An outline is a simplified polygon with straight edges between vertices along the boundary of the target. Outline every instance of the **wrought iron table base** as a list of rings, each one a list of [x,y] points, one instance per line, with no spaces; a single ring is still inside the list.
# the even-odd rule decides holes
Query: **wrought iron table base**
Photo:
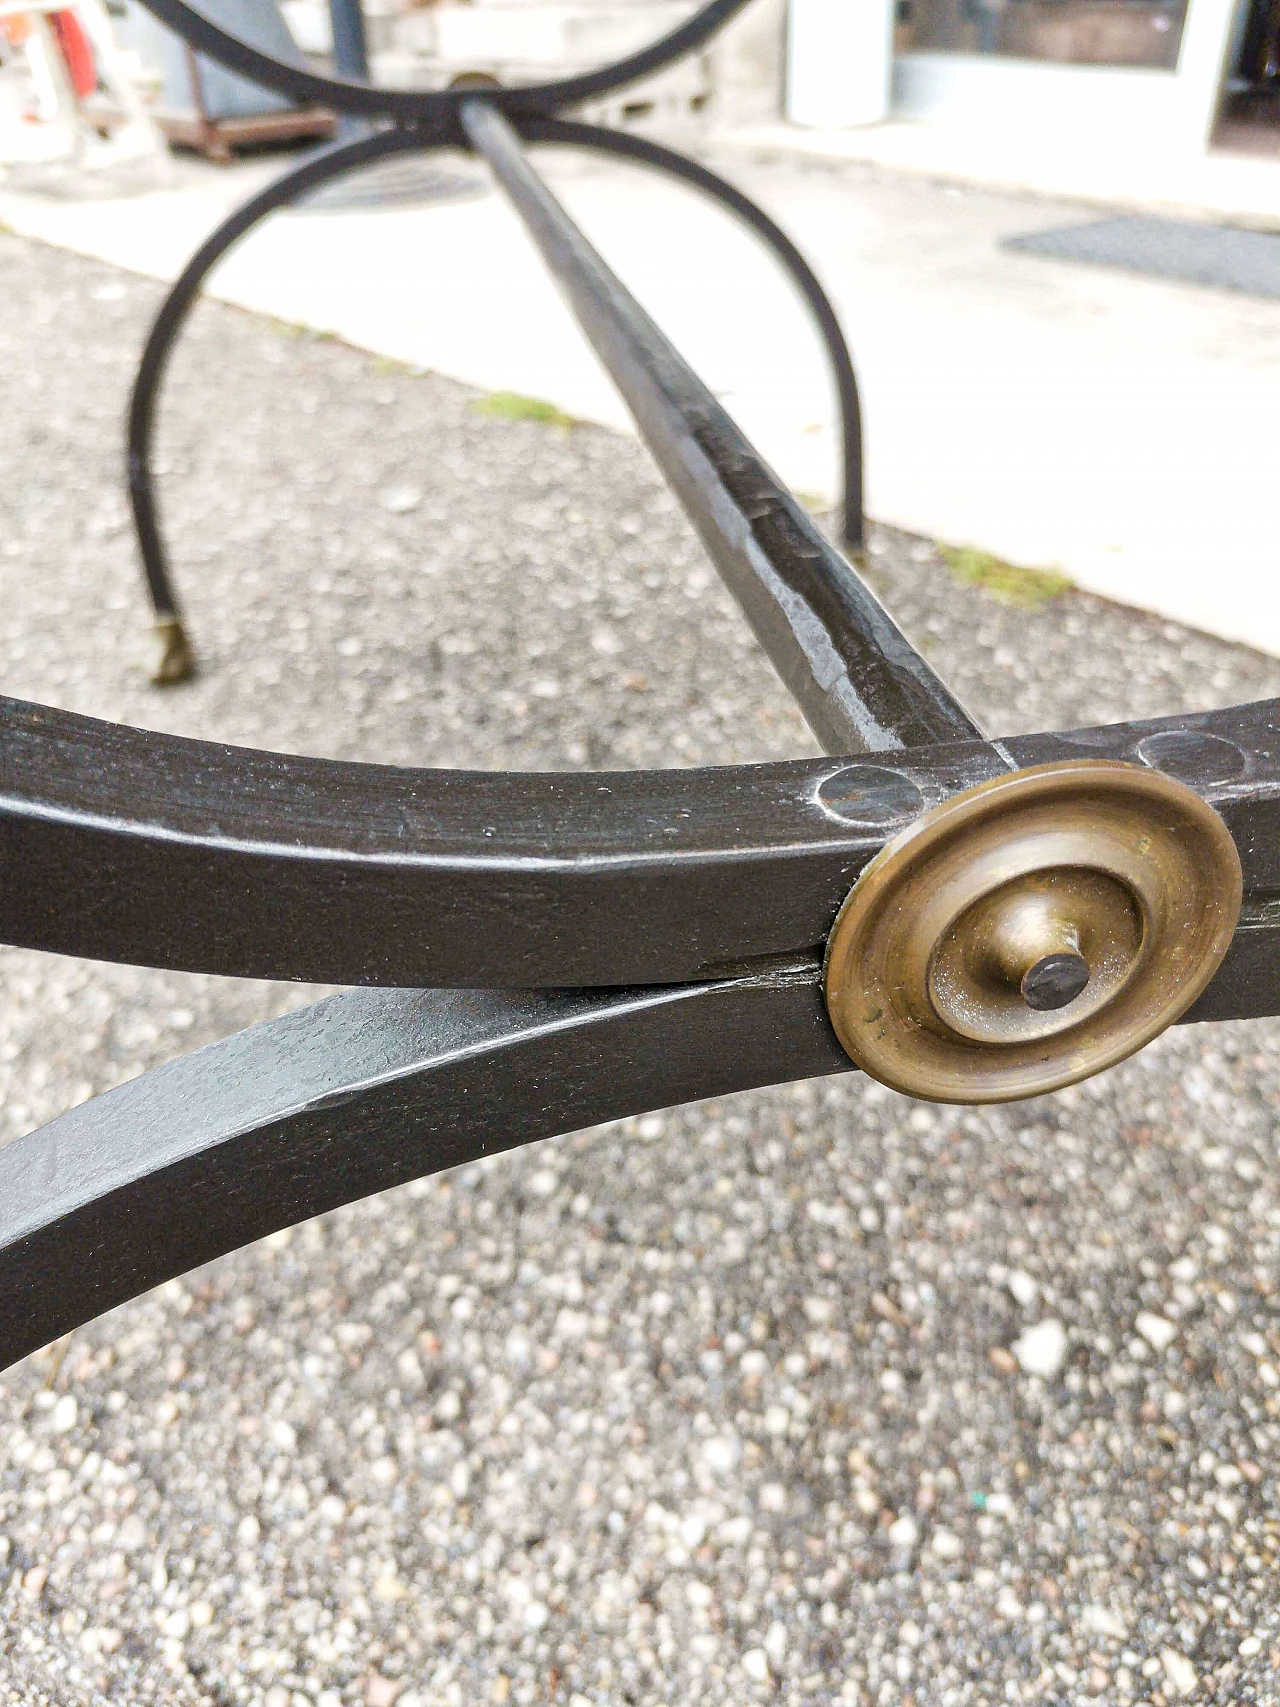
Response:
[[[699,188],[743,219],[781,260],[816,318],[834,373],[843,431],[844,539],[856,557],[863,543],[861,430],[854,370],[830,304],[798,251],[758,208],[704,168],[651,142],[558,117],[561,108],[655,69],[702,42],[746,0],[714,0],[663,41],[619,66],[540,89],[384,91],[277,65],[175,0],[146,1],[196,48],[282,92],[386,127],[312,157],[247,203],[202,246],[168,296],[147,343],[129,414],[129,485],[150,594],[169,644],[161,674],[176,680],[192,665],[159,529],[149,461],[157,392],[169,350],[209,268],[260,219],[342,174],[397,153],[462,146],[483,156],[562,288],[708,551],[830,757],[695,771],[505,775],[333,763],[155,735],[14,701],[0,701],[0,941],[160,968],[365,985],[155,1070],[0,1149],[0,1367],[163,1280],[284,1226],[404,1181],[567,1130],[673,1103],[862,1066],[901,1087],[955,1100],[999,1100],[1073,1081],[1138,1048],[1168,1024],[1280,1013],[1280,701],[1106,727],[989,741],[570,219],[528,161],[524,144],[568,144],[634,160]]]

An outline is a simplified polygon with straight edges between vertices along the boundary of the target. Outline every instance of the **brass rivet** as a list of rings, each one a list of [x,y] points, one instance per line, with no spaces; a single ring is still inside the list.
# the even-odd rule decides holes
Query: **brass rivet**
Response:
[[[1188,1008],[1216,972],[1234,931],[1243,891],[1238,854],[1223,821],[1197,794],[1167,776],[1130,764],[1084,760],[1042,766],[993,779],[926,812],[881,851],[848,895],[828,941],[824,984],[830,1018],[847,1053],[871,1074],[907,1094],[944,1101],[989,1102],[1032,1096],[1089,1077],[1140,1049]]]

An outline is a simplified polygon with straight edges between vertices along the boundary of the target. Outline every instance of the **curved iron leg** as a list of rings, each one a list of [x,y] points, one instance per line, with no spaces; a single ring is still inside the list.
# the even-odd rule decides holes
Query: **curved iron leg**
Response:
[[[582,146],[645,164],[698,188],[738,217],[769,247],[791,278],[810,309],[826,349],[835,384],[841,427],[841,469],[843,481],[842,541],[859,555],[865,547],[863,452],[861,411],[856,377],[850,353],[833,306],[801,252],[768,215],[738,189],[702,165],[643,136],[579,122],[537,117],[514,121],[525,140]]]
[[[151,679],[159,686],[187,680],[195,666],[172,581],[158,519],[150,463],[158,392],[172,345],[206,276],[228,250],[263,218],[322,184],[387,154],[455,145],[455,138],[394,129],[327,148],[275,181],[233,213],[200,247],[175,283],[154,322],[142,356],[128,411],[128,484],[136,535],[155,616],[158,655]],[[745,195],[705,167],[646,138],[591,125],[555,119],[528,118],[519,127],[527,139],[582,146],[649,165],[699,189],[730,210],[763,240],[788,272],[811,311],[826,348],[836,387],[841,429],[844,543],[859,554],[864,547],[862,424],[857,382],[849,351],[833,307],[802,254],[774,222]]]
[[[128,488],[137,540],[155,618],[158,652],[151,679],[159,686],[185,681],[193,672],[196,663],[185,632],[160,529],[150,463],[158,393],[171,348],[204,279],[225,253],[262,219],[312,189],[383,156],[414,150],[429,151],[446,145],[445,138],[399,129],[371,134],[321,150],[273,182],[230,215],[197,250],[169,292],[148,335],[130,399],[127,427]]]
[[[611,991],[354,991],[249,1030],[125,1084],[0,1150],[0,1368],[154,1285],[283,1227],[404,1182],[510,1148],[624,1115],[772,1083],[854,1069],[830,1030],[819,992],[806,966],[703,984]]]

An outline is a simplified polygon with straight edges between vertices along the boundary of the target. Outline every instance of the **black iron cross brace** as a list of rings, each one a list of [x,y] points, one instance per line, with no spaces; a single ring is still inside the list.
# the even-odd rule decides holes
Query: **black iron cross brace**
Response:
[[[129,415],[129,482],[142,557],[166,653],[160,677],[175,680],[193,663],[164,551],[149,465],[155,402],[168,351],[210,267],[261,218],[336,177],[390,154],[463,146],[484,158],[556,278],[718,569],[830,757],[772,765],[629,773],[500,775],[335,763],[178,739],[0,700],[0,941],[161,968],[363,986],[174,1062],[75,1110],[0,1151],[0,1364],[6,1364],[136,1293],[276,1229],[403,1181],[540,1138],[649,1108],[855,1067],[832,1027],[823,988],[823,951],[851,890],[954,802],[1049,766],[1172,778],[1221,817],[1238,855],[1245,899],[1224,959],[1184,1019],[1212,1020],[1280,1012],[1280,701],[1204,714],[989,742],[876,600],[855,567],[862,545],[861,434],[854,372],[832,308],[802,257],[764,213],[704,168],[645,139],[558,117],[562,108],[653,71],[708,39],[746,0],[714,0],[656,46],[604,71],[536,88],[398,92],[326,78],[273,61],[177,0],[145,1],[196,48],[284,93],[374,121],[368,135],[315,154],[237,211],[201,248],[167,298],[147,343]],[[843,428],[846,556],[837,551],[585,238],[529,162],[527,145],[566,144],[626,157],[691,183],[729,207],[775,250],[813,312],[830,358]],[[1070,1013],[1044,1045],[1048,1056],[1070,1045]],[[1077,935],[1072,953],[1089,970],[1090,943]],[[998,1011],[1026,1020],[1013,993]]]

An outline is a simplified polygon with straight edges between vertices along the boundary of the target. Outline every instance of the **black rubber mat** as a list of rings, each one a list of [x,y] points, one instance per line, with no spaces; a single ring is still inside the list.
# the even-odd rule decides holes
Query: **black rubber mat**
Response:
[[[1007,238],[1000,246],[1009,250],[1115,268],[1264,297],[1280,298],[1280,235],[1202,223],[1143,216],[1125,216]]]

